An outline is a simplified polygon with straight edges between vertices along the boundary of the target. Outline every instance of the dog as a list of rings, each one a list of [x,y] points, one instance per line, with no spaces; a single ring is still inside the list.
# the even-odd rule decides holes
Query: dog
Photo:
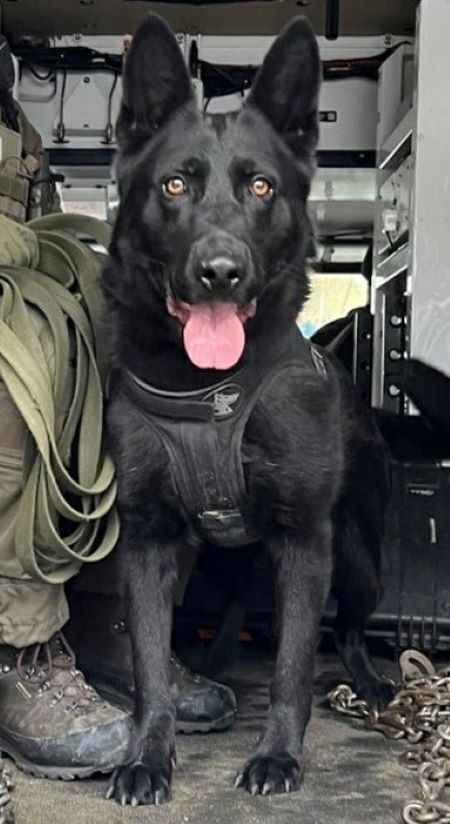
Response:
[[[150,15],[138,28],[127,57],[123,80],[123,100],[117,124],[119,207],[103,281],[107,323],[114,336],[116,377],[108,411],[109,444],[116,463],[121,536],[118,549],[128,605],[136,687],[134,723],[127,760],[115,770],[107,795],[121,804],[162,804],[170,799],[175,756],[175,722],[168,681],[173,587],[177,572],[177,552],[184,546],[210,540],[232,553],[244,544],[267,547],[274,563],[278,596],[279,638],[267,723],[256,751],[237,776],[236,785],[256,795],[298,790],[303,776],[302,741],[311,710],[314,657],[320,621],[331,584],[338,602],[335,630],[338,647],[360,695],[379,709],[388,703],[393,689],[375,672],[364,638],[364,624],[382,593],[380,546],[388,494],[387,458],[382,438],[337,360],[304,341],[295,321],[309,293],[305,262],[312,236],[306,208],[318,135],[318,100],[321,66],[316,39],[306,19],[297,17],[272,44],[242,110],[223,116],[199,112],[179,45],[162,19]]]

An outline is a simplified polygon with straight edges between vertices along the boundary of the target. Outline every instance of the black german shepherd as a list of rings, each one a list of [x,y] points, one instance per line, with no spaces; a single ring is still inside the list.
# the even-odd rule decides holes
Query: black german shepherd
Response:
[[[380,597],[380,545],[387,494],[387,467],[382,439],[338,364],[329,356],[309,347],[298,331],[295,320],[309,292],[304,260],[312,242],[306,208],[318,134],[317,106],[321,68],[316,40],[305,18],[294,19],[271,47],[243,110],[225,115],[200,114],[179,46],[161,18],[149,16],[136,32],[126,63],[122,106],[117,126],[120,204],[104,280],[109,322],[115,334],[117,378],[109,412],[110,441],[117,467],[118,497],[122,526],[120,553],[127,592],[136,684],[135,722],[127,762],[116,770],[108,794],[122,804],[160,804],[169,800],[175,755],[174,716],[168,681],[173,586],[177,573],[177,551],[187,544],[209,539],[225,544],[264,541],[274,560],[279,595],[279,641],[268,722],[255,754],[245,764],[235,783],[256,795],[298,790],[303,774],[302,742],[311,707],[314,656],[319,625],[332,579],[338,603],[336,634],[339,648],[360,694],[375,705],[384,706],[392,690],[373,670],[364,639],[364,623]],[[216,434],[222,424],[213,415],[236,420]]]

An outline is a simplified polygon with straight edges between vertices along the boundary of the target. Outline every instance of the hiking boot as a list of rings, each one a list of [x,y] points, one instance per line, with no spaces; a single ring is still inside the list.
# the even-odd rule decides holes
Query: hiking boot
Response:
[[[57,633],[48,643],[34,645],[19,651],[11,647],[0,646],[0,750],[12,758],[20,769],[39,777],[69,779],[89,776],[97,772],[108,773],[124,760],[129,736],[130,720],[127,713],[108,704],[87,682],[76,666],[74,653],[61,633]]]
[[[224,730],[230,728],[236,718],[237,704],[235,696],[230,688],[194,673],[172,654],[169,673],[171,692],[175,704],[176,714],[176,732],[190,734]],[[131,713],[134,705],[134,689],[128,678],[118,677],[104,671],[90,671],[90,680],[99,692],[111,703],[121,707]]]
[[[189,733],[219,731],[229,728],[234,722],[237,709],[237,702],[233,692],[230,688],[194,673],[189,669],[173,654],[170,663],[170,675],[171,691],[176,705],[176,728],[177,732]]]
[[[132,712],[134,704],[134,681],[131,642],[127,624],[123,617],[125,606],[121,597],[95,592],[83,592],[71,597],[71,619],[67,627],[70,641],[77,652],[77,657],[91,684],[111,703]],[[193,673],[172,654],[169,675],[176,712],[176,732],[193,733],[198,732],[203,733],[227,729],[232,725],[236,714],[236,699],[230,688]]]

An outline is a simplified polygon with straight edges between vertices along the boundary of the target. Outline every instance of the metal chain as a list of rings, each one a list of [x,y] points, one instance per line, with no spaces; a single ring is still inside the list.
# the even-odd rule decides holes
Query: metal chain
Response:
[[[14,824],[15,819],[11,802],[11,792],[13,788],[13,783],[10,775],[1,758],[0,759],[0,824]]]
[[[403,824],[450,824],[450,802],[444,798],[446,788],[450,786],[450,667],[437,672],[427,657],[411,649],[401,655],[400,662],[402,681],[395,697],[386,710],[379,712],[360,699],[348,685],[339,685],[329,695],[331,707],[343,714],[364,719],[368,728],[382,732],[389,739],[404,739],[415,747],[401,755],[399,760],[404,767],[417,773],[420,798],[408,802],[403,806]]]

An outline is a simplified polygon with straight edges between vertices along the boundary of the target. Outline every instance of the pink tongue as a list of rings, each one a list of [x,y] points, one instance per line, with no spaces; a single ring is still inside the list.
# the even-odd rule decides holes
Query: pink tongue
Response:
[[[234,304],[220,302],[212,304],[201,304],[189,306],[189,317],[185,325],[183,337],[185,349],[192,363],[200,368],[212,368],[224,370],[230,368],[236,364],[242,355],[245,343],[245,335],[243,325],[237,314],[237,309]]]

